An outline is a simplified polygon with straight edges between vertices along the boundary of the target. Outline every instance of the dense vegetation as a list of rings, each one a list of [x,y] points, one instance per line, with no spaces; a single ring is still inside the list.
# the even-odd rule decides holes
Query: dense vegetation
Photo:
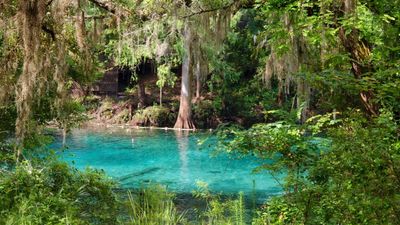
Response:
[[[168,0],[74,0],[2,0],[0,7],[0,224],[11,224],[220,224],[400,224],[400,0],[342,0]],[[43,150],[50,140],[44,128],[54,124],[65,133],[94,116],[100,118],[109,118],[108,122],[138,123],[143,125],[172,126],[178,129],[215,128],[220,139],[218,149],[229,153],[250,154],[265,160],[265,165],[255,169],[260,172],[288,175],[281,181],[284,194],[272,198],[262,206],[248,213],[241,194],[237,199],[221,199],[211,194],[203,183],[194,195],[206,202],[206,206],[194,216],[189,216],[175,208],[173,195],[159,185],[138,193],[121,194],[114,182],[98,171],[79,171],[59,161],[50,153]],[[128,72],[132,75],[123,97],[116,98],[93,95],[93,86],[105,72],[114,68]],[[144,69],[150,63],[156,80],[148,79]]]

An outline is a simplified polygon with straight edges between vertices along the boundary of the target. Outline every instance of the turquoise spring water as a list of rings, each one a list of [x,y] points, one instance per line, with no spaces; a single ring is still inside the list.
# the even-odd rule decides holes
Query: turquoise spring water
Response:
[[[92,130],[75,130],[68,135],[66,142],[68,149],[59,153],[62,159],[82,170],[88,167],[104,170],[110,176],[119,182],[123,188],[139,188],[151,183],[159,183],[167,186],[169,190],[179,193],[189,193],[196,189],[196,182],[201,181],[208,183],[210,191],[215,193],[232,194],[243,192],[247,195],[256,195],[258,202],[281,193],[281,188],[272,176],[265,172],[255,174],[251,171],[262,163],[251,156],[238,159],[225,153],[215,154],[215,139],[211,138],[202,145],[197,144],[211,134],[203,133],[189,133],[173,131],[153,130],[120,129],[112,128],[104,129],[100,131]],[[52,147],[61,148],[61,138],[57,138]]]

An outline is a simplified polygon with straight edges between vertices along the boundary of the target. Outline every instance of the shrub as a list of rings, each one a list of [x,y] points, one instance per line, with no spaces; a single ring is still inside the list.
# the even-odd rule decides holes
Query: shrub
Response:
[[[213,102],[210,100],[202,100],[193,105],[193,118],[195,122],[196,120],[196,125],[201,128],[213,127],[217,126],[218,122],[218,116],[216,108],[214,106]]]
[[[25,161],[16,165],[15,169],[11,171],[0,171],[0,224],[116,224],[116,219],[117,202],[112,190],[114,183],[108,179],[101,173],[97,171],[89,170],[81,172],[71,168],[66,164],[52,159],[40,164],[33,164],[29,161]]]
[[[346,118],[337,120],[324,116],[318,117],[317,121],[309,120],[305,125],[278,123],[266,125],[257,125],[247,131],[233,131],[233,138],[228,142],[228,150],[239,151],[244,154],[254,154],[261,158],[271,160],[260,169],[266,169],[270,172],[286,172],[285,178],[282,182],[285,194],[269,201],[265,209],[259,212],[260,218],[255,220],[254,224],[399,224],[400,200],[399,189],[400,159],[399,128],[391,113],[383,112],[378,118],[368,119],[357,113],[350,115]],[[316,135],[328,137],[326,139],[318,139]]]
[[[96,113],[97,113],[98,120],[99,119],[110,119],[112,118],[114,114],[114,110],[115,100],[109,97],[105,97],[99,104],[100,104],[100,108],[99,106]]]
[[[158,106],[150,106],[152,107],[148,107],[143,110],[138,110],[134,116],[133,119],[133,123],[137,125],[148,126],[167,126],[172,123],[173,119],[173,115],[171,114],[169,109],[164,107]]]
[[[130,120],[131,114],[130,110],[126,108],[122,108],[115,116],[115,118],[113,120],[114,123],[118,123],[119,124],[128,122]]]
[[[83,103],[85,106],[87,111],[93,111],[99,108],[101,104],[101,98],[98,96],[94,95],[90,95],[85,98]]]

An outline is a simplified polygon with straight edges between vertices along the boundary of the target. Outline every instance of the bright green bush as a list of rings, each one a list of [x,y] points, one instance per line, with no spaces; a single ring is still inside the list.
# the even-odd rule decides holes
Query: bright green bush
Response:
[[[71,168],[65,163],[59,162],[55,160],[46,160],[44,164],[38,164],[27,161],[22,162],[16,165],[15,169],[11,171],[7,170],[0,172],[0,224],[115,224],[117,221],[117,204],[116,197],[112,190],[114,183],[99,172],[91,170],[81,172]]]

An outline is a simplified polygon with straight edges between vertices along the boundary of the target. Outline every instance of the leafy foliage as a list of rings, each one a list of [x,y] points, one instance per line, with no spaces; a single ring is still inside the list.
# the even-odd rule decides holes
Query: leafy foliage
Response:
[[[17,164],[14,170],[10,171],[1,171],[0,182],[1,201],[0,210],[0,222],[3,224],[62,224],[66,223],[79,224],[108,224],[116,222],[116,214],[117,206],[115,194],[110,189],[115,185],[100,172],[88,170],[83,172],[72,169],[65,163],[52,160],[45,160],[45,164],[33,164],[28,161]]]
[[[192,193],[195,197],[206,200],[206,209],[200,216],[201,224],[215,224],[232,225],[244,225],[248,221],[247,214],[245,210],[244,199],[243,193],[239,193],[238,198],[234,199],[221,200],[218,195],[214,195],[209,192],[207,183],[199,181],[197,184],[198,189]]]
[[[168,108],[163,107],[159,106],[152,106],[146,108],[142,110],[137,111],[133,118],[136,124],[146,126],[165,126],[168,124],[170,124],[173,116]]]
[[[399,222],[397,217],[399,198],[397,191],[400,187],[398,181],[399,168],[397,166],[400,154],[398,147],[399,141],[398,126],[390,113],[386,112],[372,122],[366,120],[359,114],[354,114],[343,120],[330,120],[328,116],[309,121],[313,123],[302,126],[286,124],[281,122],[267,125],[257,125],[248,130],[240,131],[230,131],[231,141],[225,142],[228,151],[237,151],[243,154],[254,154],[259,157],[266,160],[266,164],[258,169],[265,169],[273,173],[285,172],[283,187],[286,192],[285,196],[277,197],[267,203],[266,209],[260,213],[261,218],[266,218],[273,224],[335,224],[339,223],[354,224],[395,224]],[[316,138],[321,134],[327,136],[329,140]]]

